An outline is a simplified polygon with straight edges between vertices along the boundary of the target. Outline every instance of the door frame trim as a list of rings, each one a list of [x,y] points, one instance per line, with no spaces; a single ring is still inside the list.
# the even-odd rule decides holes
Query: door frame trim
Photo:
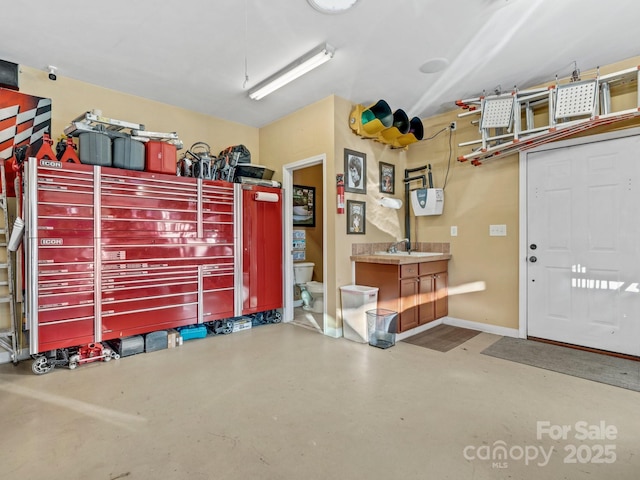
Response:
[[[519,272],[519,325],[518,332],[520,338],[527,338],[527,306],[528,302],[527,287],[527,243],[528,220],[527,213],[528,182],[527,169],[528,154],[570,147],[580,145],[629,137],[640,135],[640,127],[635,127],[622,130],[576,138],[547,144],[528,150],[520,152],[519,157],[519,260],[518,264]]]
[[[323,153],[294,162],[283,165],[282,170],[283,179],[284,225],[284,239],[283,243],[284,265],[284,298],[283,321],[288,323],[294,319],[293,292],[294,287],[292,246],[293,238],[293,197],[292,193],[293,181],[293,171],[320,164],[322,165],[322,181],[324,191],[326,192],[326,165],[327,155]],[[327,246],[327,206],[326,195],[323,195],[322,215],[323,221],[323,245]],[[323,334],[327,335],[327,309],[326,280],[323,280],[323,309],[324,315]],[[323,253],[323,279],[327,279],[327,258]]]

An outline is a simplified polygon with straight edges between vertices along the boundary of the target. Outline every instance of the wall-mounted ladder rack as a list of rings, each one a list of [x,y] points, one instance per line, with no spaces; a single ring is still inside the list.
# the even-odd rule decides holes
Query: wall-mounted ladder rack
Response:
[[[478,125],[481,138],[458,144],[459,147],[473,147],[472,152],[458,157],[461,162],[470,161],[474,166],[481,165],[483,160],[516,153],[590,129],[640,116],[640,66],[604,75],[597,74],[595,79],[553,85],[548,87],[478,97],[457,101],[456,105],[465,110],[458,117],[480,116],[471,122]],[[625,107],[614,110],[612,106],[612,97],[631,94],[635,88],[634,106],[627,100]]]

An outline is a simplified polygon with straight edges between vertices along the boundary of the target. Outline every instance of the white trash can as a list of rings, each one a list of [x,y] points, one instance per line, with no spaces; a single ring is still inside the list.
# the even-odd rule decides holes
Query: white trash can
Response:
[[[341,291],[342,314],[343,324],[343,334],[344,338],[361,343],[369,343],[367,324],[367,318],[366,311],[377,308],[378,287],[374,287],[358,285],[348,285],[340,287]]]

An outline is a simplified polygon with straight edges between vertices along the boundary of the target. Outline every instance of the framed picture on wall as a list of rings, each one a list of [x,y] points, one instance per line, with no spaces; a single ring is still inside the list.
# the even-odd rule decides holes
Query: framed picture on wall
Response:
[[[344,149],[344,159],[345,183],[345,191],[355,193],[366,194],[366,175],[367,171],[366,164],[366,154],[348,149]]]
[[[379,177],[380,186],[379,188],[381,193],[395,194],[395,165],[381,162],[379,164]]]
[[[347,234],[365,234],[366,218],[366,203],[363,201],[347,200]]]
[[[315,187],[298,185],[293,185],[293,226],[300,226],[315,227]]]

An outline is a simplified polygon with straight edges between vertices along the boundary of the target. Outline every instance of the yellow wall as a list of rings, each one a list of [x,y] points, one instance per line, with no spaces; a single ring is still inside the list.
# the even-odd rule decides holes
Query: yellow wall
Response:
[[[85,112],[95,109],[101,110],[104,116],[120,120],[143,124],[146,130],[160,132],[177,132],[186,149],[196,142],[202,141],[209,145],[212,153],[216,155],[223,149],[231,145],[244,144],[252,153],[252,163],[260,164],[258,129],[186,110],[157,102],[84,83],[58,75],[58,80],[54,82],[47,79],[47,72],[27,67],[20,66],[20,92],[41,97],[52,98],[52,128],[51,137],[56,141],[63,133],[64,128],[74,119]]]
[[[458,151],[456,144],[479,137],[477,127],[470,124],[469,120],[458,119],[456,112],[426,119],[424,123],[426,136],[431,136],[456,120],[459,128],[451,136],[452,152],[449,156],[449,131],[445,131],[432,140],[409,147],[408,165],[411,169],[431,162],[435,187],[442,188],[449,167],[443,215],[435,216],[411,217],[414,233],[413,240],[428,242],[449,242],[452,256],[449,265],[449,285],[454,293],[457,287],[477,286],[476,282],[485,282],[481,291],[452,295],[449,300],[449,316],[456,318],[511,328],[518,328],[518,239],[519,179],[518,156],[514,155],[476,167],[457,161]],[[488,237],[489,224],[505,224],[507,228],[507,237]],[[458,236],[450,237],[450,226],[458,226]]]
[[[260,129],[260,150],[263,163],[276,171],[273,179],[282,180],[282,167],[287,164],[326,154],[326,175],[323,193],[327,199],[335,197],[335,182],[330,179],[335,178],[334,157],[334,140],[333,127],[334,97],[330,96]],[[330,206],[324,227],[328,241],[323,252],[327,260],[327,276],[323,278],[326,293],[327,317],[325,325],[326,330],[333,330],[337,328],[336,312],[339,307],[336,303],[336,295],[331,294],[336,290],[334,267],[336,246],[333,240],[335,233],[335,217]],[[316,215],[322,215],[322,206],[318,203]],[[322,268],[316,265],[315,269]]]
[[[306,234],[306,255],[305,262],[314,262],[313,281],[323,282],[323,221],[322,208],[324,200],[322,170],[322,165],[319,164],[294,171],[293,180],[294,185],[301,185],[315,187],[315,227],[296,226],[293,228],[305,230]]]

